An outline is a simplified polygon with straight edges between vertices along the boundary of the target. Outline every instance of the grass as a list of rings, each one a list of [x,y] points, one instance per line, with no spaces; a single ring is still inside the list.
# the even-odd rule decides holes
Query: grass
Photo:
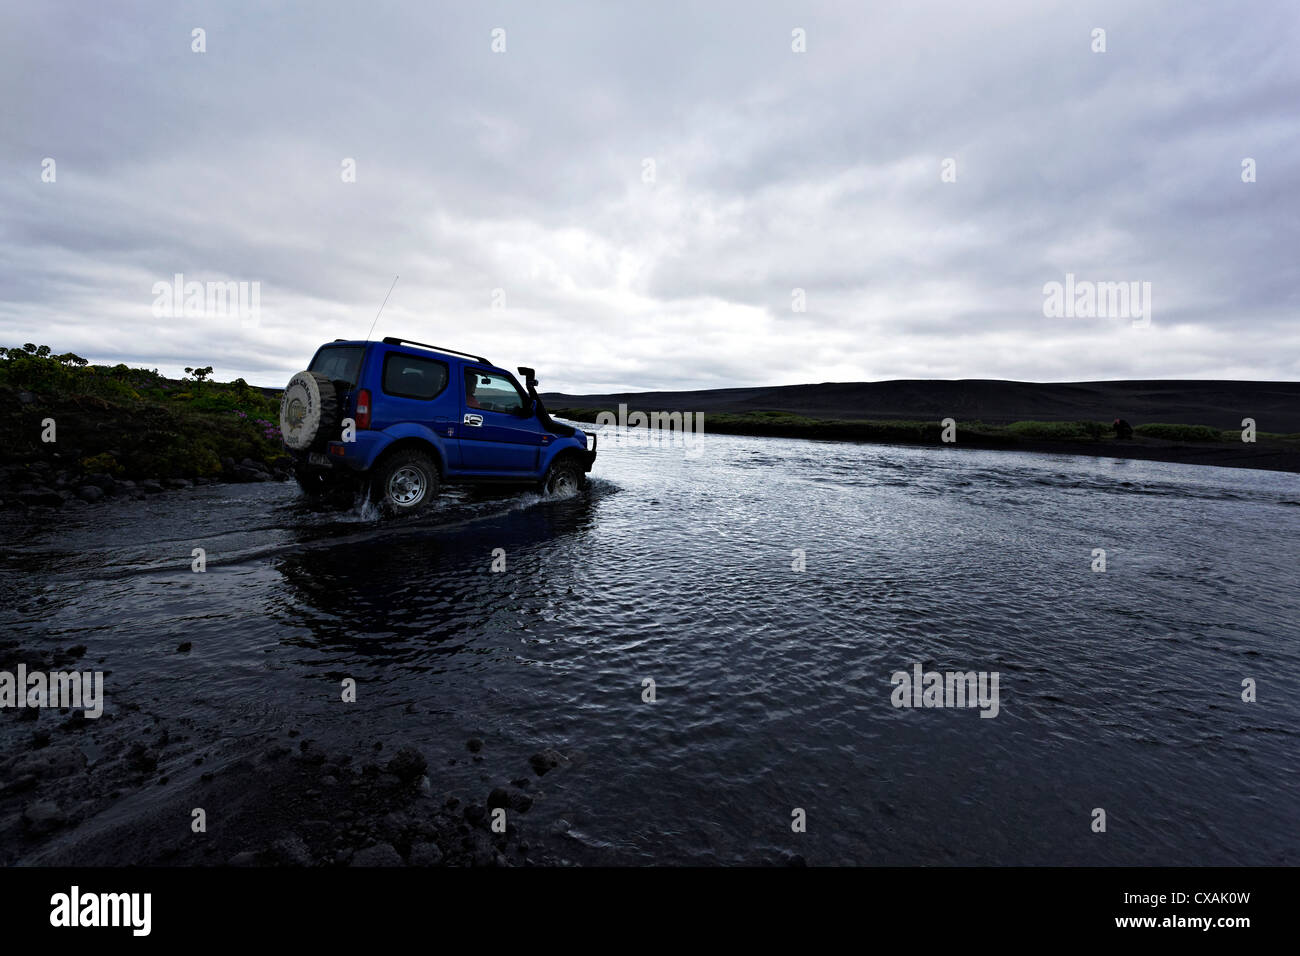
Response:
[[[272,462],[284,454],[280,439],[278,398],[248,385],[241,378],[225,384],[206,380],[211,369],[198,368],[193,376],[178,380],[167,379],[154,370],[117,366],[96,366],[71,353],[55,355],[48,347],[29,344],[19,348],[0,348],[0,390],[7,392],[3,405],[12,411],[0,416],[0,439],[17,463],[59,456],[61,467],[75,466],[84,473],[106,473],[121,477],[211,477],[222,473],[221,458]],[[42,442],[42,421],[55,419],[57,441]],[[24,392],[31,394],[27,402],[18,397]]]

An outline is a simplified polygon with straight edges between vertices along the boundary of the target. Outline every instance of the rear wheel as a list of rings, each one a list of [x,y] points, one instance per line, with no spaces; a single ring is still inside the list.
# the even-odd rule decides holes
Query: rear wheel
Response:
[[[307,497],[314,498],[321,498],[328,494],[333,487],[333,483],[329,478],[328,473],[321,469],[304,466],[296,466],[294,470],[294,476],[300,488]]]
[[[305,496],[313,501],[342,507],[348,505],[352,500],[356,490],[354,482],[340,477],[330,470],[304,465],[297,465],[294,469],[294,477]]]
[[[575,493],[585,487],[585,475],[578,463],[571,458],[561,458],[553,462],[548,471],[543,483],[543,490],[549,496],[555,496],[564,497]]]
[[[371,482],[371,499],[385,509],[393,513],[413,513],[424,508],[438,493],[440,482],[438,470],[432,458],[425,453],[414,449],[397,451],[382,460],[374,470]]]

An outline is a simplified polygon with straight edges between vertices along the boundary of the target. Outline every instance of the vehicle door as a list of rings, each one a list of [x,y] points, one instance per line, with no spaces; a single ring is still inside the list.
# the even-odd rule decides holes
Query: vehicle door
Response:
[[[537,471],[542,440],[542,429],[533,411],[532,402],[510,375],[496,370],[466,365],[463,370],[462,405],[462,425],[458,431],[462,468],[467,472],[488,476],[511,477],[533,477]]]

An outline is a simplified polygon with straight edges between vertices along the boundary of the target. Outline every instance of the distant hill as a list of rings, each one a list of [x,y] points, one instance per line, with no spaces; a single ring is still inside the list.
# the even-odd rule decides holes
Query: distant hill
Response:
[[[1239,428],[1243,418],[1254,418],[1261,432],[1300,433],[1300,383],[1217,380],[1150,380],[1054,383],[969,379],[965,380],[912,380],[589,395],[543,393],[548,407],[616,408],[623,401],[632,409],[740,414],[758,411],[782,411],[823,419],[937,420],[945,417],[1000,425],[1020,421],[1110,421],[1119,416],[1135,424],[1153,422],[1208,425],[1223,429]]]

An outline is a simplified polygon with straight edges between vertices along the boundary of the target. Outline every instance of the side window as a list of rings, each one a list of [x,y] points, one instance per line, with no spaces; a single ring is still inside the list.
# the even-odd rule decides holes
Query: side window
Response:
[[[400,397],[425,400],[435,398],[447,387],[449,376],[448,367],[445,363],[398,352],[390,352],[385,356],[383,374],[383,392]]]
[[[466,368],[464,373],[465,379],[465,398],[467,407],[518,415],[522,414],[524,407],[524,399],[513,382],[507,377]]]

